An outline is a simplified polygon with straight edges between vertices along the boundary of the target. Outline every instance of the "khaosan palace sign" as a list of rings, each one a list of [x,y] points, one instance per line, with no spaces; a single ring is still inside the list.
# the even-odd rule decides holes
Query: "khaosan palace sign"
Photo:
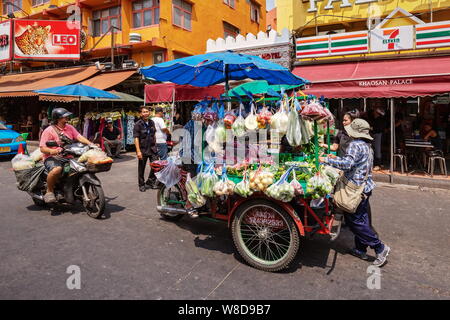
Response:
[[[370,31],[363,31],[301,38],[296,38],[296,55],[297,59],[338,55],[361,54],[376,52],[383,52],[409,50],[450,46],[450,21],[443,21],[443,22],[420,24],[413,26],[403,26],[383,29],[377,28]]]

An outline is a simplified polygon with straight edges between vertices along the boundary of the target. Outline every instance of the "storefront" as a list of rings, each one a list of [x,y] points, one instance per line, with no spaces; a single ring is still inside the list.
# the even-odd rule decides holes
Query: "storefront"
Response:
[[[442,151],[444,159],[449,154],[450,140],[450,127],[449,123],[450,109],[449,100],[450,86],[450,56],[438,56],[422,58],[350,62],[303,66],[295,68],[293,72],[311,81],[312,85],[305,90],[306,93],[320,95],[330,99],[332,108],[338,119],[342,119],[345,112],[355,109],[361,111],[361,116],[367,118],[371,122],[377,110],[381,110],[380,115],[385,119],[383,131],[384,137],[382,144],[382,164],[392,172],[394,168],[394,160],[398,163],[397,154],[402,155],[413,152],[424,153],[424,160],[420,163],[414,163],[423,171],[427,171],[428,160],[425,155],[432,148],[425,148],[413,147],[409,139],[424,139],[430,130],[434,130],[439,137],[431,139],[434,148]]]

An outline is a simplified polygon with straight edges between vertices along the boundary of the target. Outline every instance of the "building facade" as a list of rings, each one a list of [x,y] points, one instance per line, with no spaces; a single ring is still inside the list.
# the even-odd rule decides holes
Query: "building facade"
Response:
[[[138,0],[134,1],[126,0],[79,0],[75,1],[51,0],[17,0],[5,1],[1,0],[0,4],[2,19],[7,19],[8,15],[20,19],[32,19],[55,20],[72,19],[78,12],[81,16],[82,32],[82,61],[107,60],[114,54],[117,65],[126,60],[134,60],[140,66],[145,66],[186,56],[204,53],[206,49],[206,41],[210,38],[233,36],[250,33],[255,34],[266,28],[266,11],[265,0],[188,0]]]

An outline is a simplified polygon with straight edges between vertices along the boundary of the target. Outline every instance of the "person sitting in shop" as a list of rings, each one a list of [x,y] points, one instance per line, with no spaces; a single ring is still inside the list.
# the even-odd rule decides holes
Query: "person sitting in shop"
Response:
[[[333,143],[330,147],[330,151],[337,151],[337,156],[342,157],[345,153],[347,148],[352,139],[345,130],[340,130],[334,138]],[[360,112],[356,109],[345,113],[343,119],[342,123],[344,127],[352,123],[353,120],[360,117]],[[319,145],[324,148],[328,148],[328,144],[323,143],[323,144]]]
[[[423,136],[422,134],[423,139],[430,142],[433,146],[435,150],[443,150],[443,146],[442,141],[439,136],[436,130],[429,124],[425,124],[423,127]]]
[[[122,136],[121,131],[117,127],[113,125],[113,120],[110,118],[106,118],[106,125],[102,132],[102,136],[104,143],[106,153],[110,157],[120,158],[120,153],[123,147]],[[112,149],[114,149],[114,156],[112,153]]]

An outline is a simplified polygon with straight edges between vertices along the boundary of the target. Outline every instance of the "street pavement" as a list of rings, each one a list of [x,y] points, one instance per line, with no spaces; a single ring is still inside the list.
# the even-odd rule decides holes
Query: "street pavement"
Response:
[[[261,299],[450,299],[450,252],[450,192],[436,189],[422,190],[412,187],[379,185],[371,199],[373,222],[382,240],[392,248],[388,264],[382,268],[379,289],[368,289],[367,284],[369,263],[346,254],[346,249],[353,245],[352,234],[345,228],[335,243],[323,238],[302,241],[298,258],[292,268],[278,273],[262,272],[246,265],[236,253],[226,224],[185,217],[178,224],[162,220],[156,210],[156,191],[139,192],[137,185],[137,163],[133,154],[127,154],[114,164],[111,172],[99,174],[107,197],[106,218],[101,220],[90,219],[78,206],[54,215],[34,205],[30,197],[17,189],[9,160],[0,160],[0,299]],[[70,265],[79,266],[81,271],[81,289],[69,290],[66,285],[69,275],[66,271]]]

